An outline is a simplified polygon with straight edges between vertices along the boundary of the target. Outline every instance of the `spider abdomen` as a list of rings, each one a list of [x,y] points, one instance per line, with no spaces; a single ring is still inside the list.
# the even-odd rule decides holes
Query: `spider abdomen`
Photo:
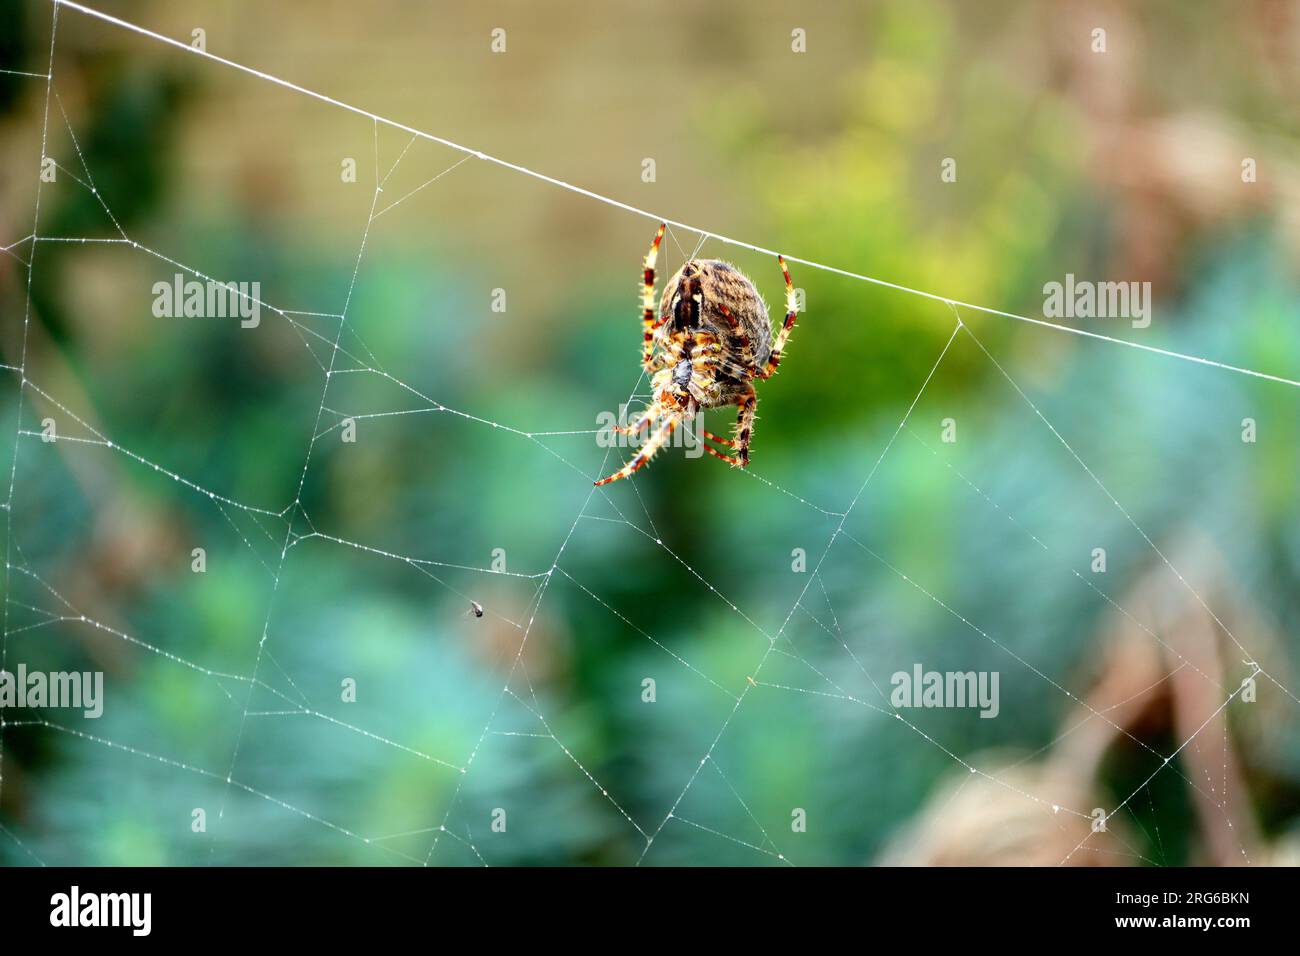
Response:
[[[716,335],[721,343],[724,361],[718,374],[722,378],[738,378],[735,368],[748,369],[760,368],[769,360],[772,344],[772,331],[766,306],[751,280],[729,263],[719,260],[690,260],[666,284],[659,307],[663,333],[707,331]]]

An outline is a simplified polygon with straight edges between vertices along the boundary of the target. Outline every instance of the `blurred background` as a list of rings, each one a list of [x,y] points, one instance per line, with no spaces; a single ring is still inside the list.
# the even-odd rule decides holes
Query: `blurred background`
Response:
[[[591,491],[630,452],[598,445],[598,416],[641,394],[637,281],[656,222],[410,135],[63,6],[50,69],[52,4],[5,0],[0,38],[0,437],[0,474],[9,475],[4,667],[105,672],[104,713],[6,711],[0,791],[0,861],[10,864],[901,864],[1262,865],[1300,860],[1300,532],[1300,388],[967,310],[958,334],[898,435],[894,434],[955,326],[946,303],[792,264],[806,303],[778,377],[761,384],[750,474],[670,448],[632,480]],[[1152,323],[1065,318],[1067,325],[1294,379],[1299,377],[1300,3],[1259,0],[1221,9],[1177,3],[717,3],[701,8],[643,5],[167,2],[96,2],[100,10],[374,113],[666,217],[788,254],[1022,315],[1042,316],[1044,283],[1076,278],[1153,283]],[[260,285],[261,323],[155,316],[153,284],[190,274]],[[889,707],[891,674],[924,669],[1000,673],[1000,712]],[[660,282],[692,253],[734,261],[779,309],[781,276],[773,259],[677,228],[664,240]],[[1106,832],[1090,832],[1095,807],[1111,813]]]

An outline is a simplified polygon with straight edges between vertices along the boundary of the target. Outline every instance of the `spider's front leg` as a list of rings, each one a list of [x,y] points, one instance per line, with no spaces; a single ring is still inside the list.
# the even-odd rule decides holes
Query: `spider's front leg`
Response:
[[[675,410],[665,416],[662,423],[631,460],[616,472],[594,483],[598,487],[628,477],[646,464],[649,460],[669,439],[682,420],[682,412]]]
[[[626,425],[612,425],[612,430],[617,433],[631,435],[640,433],[662,414],[663,407],[659,400],[655,399],[643,410],[634,423]]]
[[[787,312],[783,325],[775,339],[766,365],[760,369],[755,369],[755,376],[765,379],[770,378],[776,371],[782,357],[782,353],[798,315],[796,296],[789,272],[783,256],[778,256],[778,260],[784,275]]]
[[[644,261],[642,292],[642,312],[644,332],[642,365],[647,371],[651,371],[655,334],[666,320],[656,318],[654,297],[656,277],[655,268],[659,247],[665,232],[666,224],[661,223]]]

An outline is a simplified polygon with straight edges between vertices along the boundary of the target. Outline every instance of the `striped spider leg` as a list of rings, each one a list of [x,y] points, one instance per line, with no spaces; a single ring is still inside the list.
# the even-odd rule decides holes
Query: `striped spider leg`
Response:
[[[654,295],[656,279],[655,267],[659,249],[667,225],[661,223],[643,263],[643,280],[641,296],[644,332],[642,362],[643,366],[647,371],[651,370],[655,334],[667,319],[656,318],[655,299]]]
[[[731,439],[716,435],[706,430],[703,434],[706,438],[737,451],[735,457],[718,451],[707,444],[703,446],[710,454],[736,467],[747,467],[749,460],[749,450],[756,411],[757,396],[752,384],[748,384],[746,392],[736,400],[739,409],[735,430],[735,438]]]
[[[718,390],[716,369],[720,360],[721,344],[712,333],[702,331],[693,333],[674,333],[665,344],[664,354],[653,361],[658,368],[653,381],[656,397],[633,424],[615,428],[626,435],[639,433],[659,418],[660,424],[629,462],[616,472],[596,482],[597,487],[629,476],[642,467],[666,444],[684,419],[694,416],[705,404],[715,401]]]
[[[775,339],[767,363],[763,369],[755,369],[754,374],[759,378],[768,379],[775,373],[782,357],[782,353],[797,318],[797,300],[788,269],[784,257],[779,255],[778,260],[784,275],[787,313],[782,327]]]

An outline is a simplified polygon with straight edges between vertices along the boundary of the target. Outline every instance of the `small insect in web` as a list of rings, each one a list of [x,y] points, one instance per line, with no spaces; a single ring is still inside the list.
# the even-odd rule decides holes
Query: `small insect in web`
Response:
[[[690,258],[667,283],[655,310],[655,263],[667,224],[661,224],[644,261],[642,303],[644,333],[642,365],[651,378],[653,399],[633,423],[614,427],[620,434],[637,435],[659,423],[630,461],[616,472],[594,483],[599,486],[626,478],[642,467],[667,443],[682,421],[705,409],[737,405],[739,409],[733,439],[703,431],[703,438],[735,451],[729,455],[705,443],[706,451],[736,467],[747,467],[757,400],[753,380],[769,378],[775,373],[798,312],[794,288],[783,256],[777,256],[785,279],[786,317],[774,338],[766,307],[752,281],[728,262]]]
[[[475,618],[482,618],[484,614],[484,609],[482,605],[476,601],[471,600],[470,603],[471,606],[468,614],[472,613]]]

